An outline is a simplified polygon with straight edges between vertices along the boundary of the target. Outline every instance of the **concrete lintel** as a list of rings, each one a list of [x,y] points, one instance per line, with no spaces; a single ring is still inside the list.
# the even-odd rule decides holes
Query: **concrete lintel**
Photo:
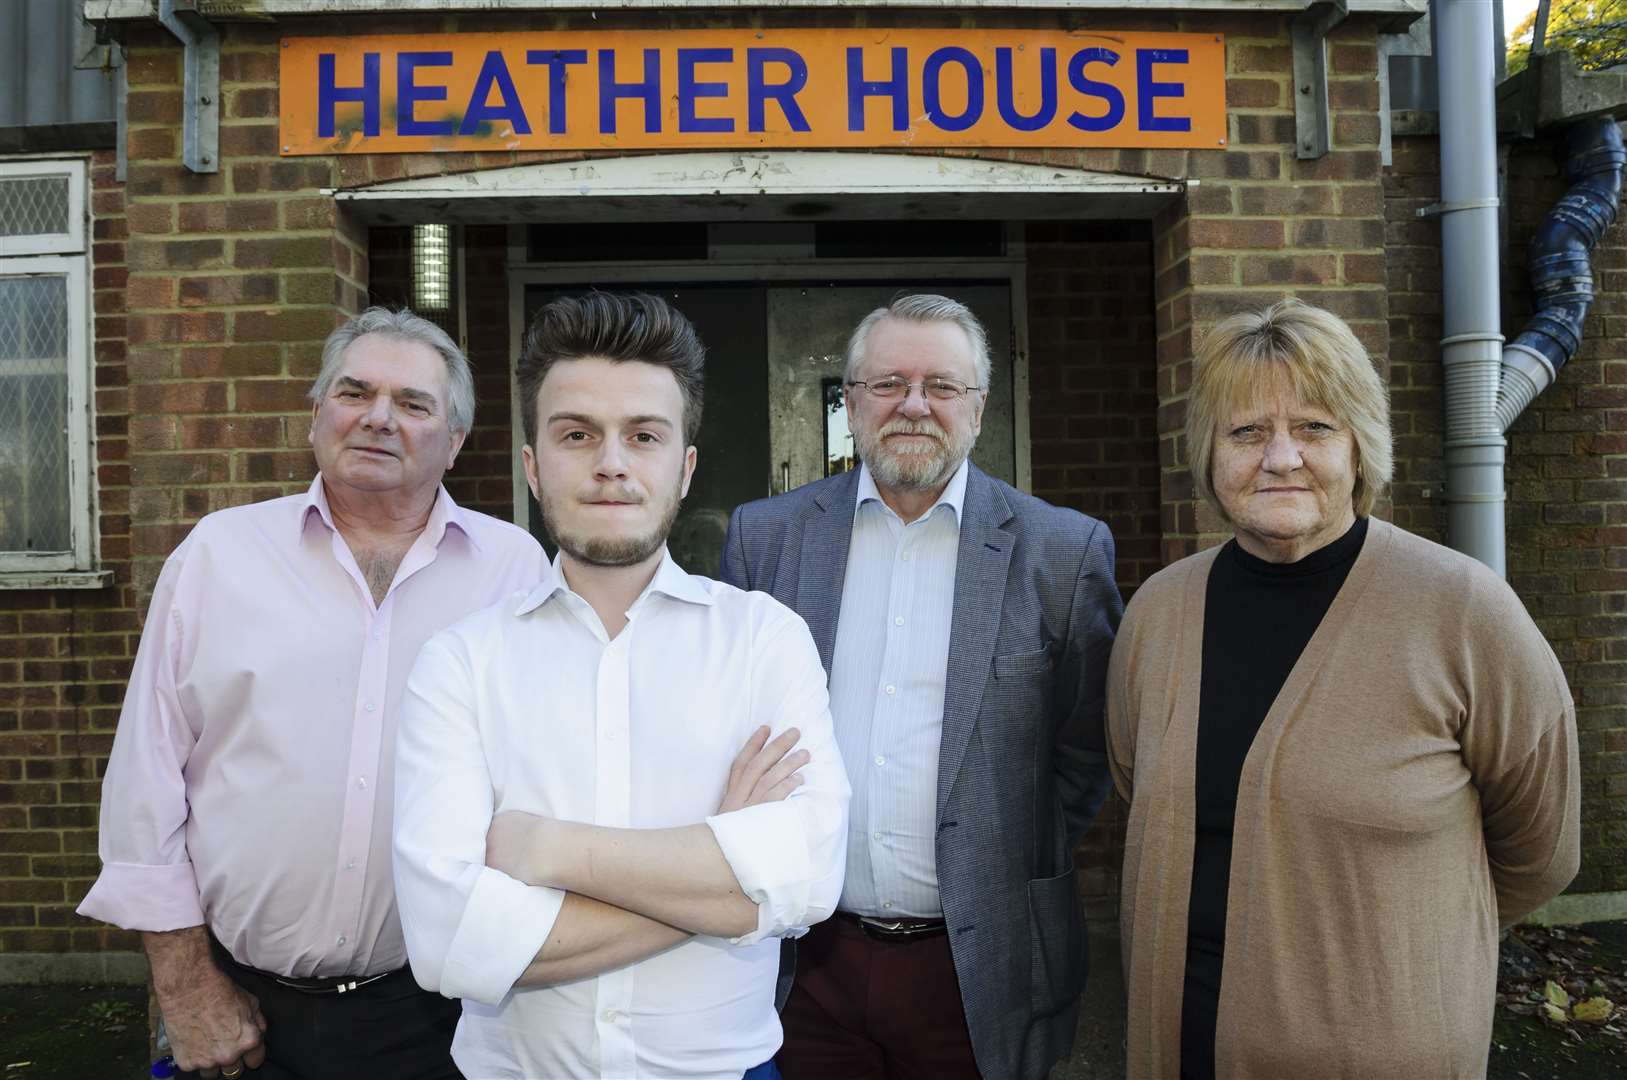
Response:
[[[1105,173],[1070,168],[923,155],[801,151],[720,152],[589,159],[486,170],[328,191],[361,221],[377,224],[453,221],[462,223],[567,220],[610,217],[619,220],[817,220],[821,218],[984,217],[995,219],[1151,217],[1196,181]]]
[[[1533,55],[1526,69],[1504,81],[1497,89],[1499,129],[1530,137],[1545,130],[1565,127],[1582,120],[1607,115],[1627,115],[1627,71],[1583,72],[1574,55],[1566,50]]]
[[[1529,924],[1544,926],[1566,926],[1586,923],[1627,919],[1627,891],[1560,895],[1523,920]]]

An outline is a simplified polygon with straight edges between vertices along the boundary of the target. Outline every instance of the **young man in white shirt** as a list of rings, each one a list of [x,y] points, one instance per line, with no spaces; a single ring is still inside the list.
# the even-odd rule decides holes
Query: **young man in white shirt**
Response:
[[[682,572],[664,545],[695,468],[704,350],[686,319],[659,298],[596,293],[549,303],[529,330],[518,373],[526,435],[524,469],[560,553],[540,584],[454,626],[427,644],[411,676],[400,722],[395,843],[398,895],[412,966],[421,985],[465,1000],[452,1056],[467,1076],[770,1078],[782,1031],[773,1005],[779,941],[831,915],[843,882],[849,787],[831,728],[824,670],[804,622],[773,599]]]

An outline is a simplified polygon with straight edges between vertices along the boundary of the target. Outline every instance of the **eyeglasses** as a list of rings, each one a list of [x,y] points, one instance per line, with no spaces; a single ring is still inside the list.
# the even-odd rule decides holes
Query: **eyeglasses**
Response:
[[[847,387],[861,386],[875,399],[882,401],[895,401],[905,398],[913,386],[920,385],[923,395],[937,401],[952,401],[960,398],[970,391],[979,391],[980,387],[965,384],[952,379],[937,377],[925,379],[918,384],[896,377],[889,376],[870,380],[851,380],[846,383]]]

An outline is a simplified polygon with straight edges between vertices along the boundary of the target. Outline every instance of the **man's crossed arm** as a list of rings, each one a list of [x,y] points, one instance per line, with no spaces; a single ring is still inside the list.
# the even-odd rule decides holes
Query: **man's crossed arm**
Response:
[[[547,938],[515,985],[527,987],[544,986],[587,978],[634,963],[680,943],[695,934],[738,938],[758,928],[758,907],[744,893],[711,829],[704,823],[665,829],[624,829],[561,821],[510,810],[495,816],[486,836],[486,865],[528,885],[553,887],[568,893]],[[785,798],[803,782],[800,770],[810,759],[807,750],[793,750],[801,734],[792,727],[771,741],[766,725],[755,732],[732,763],[719,814]]]

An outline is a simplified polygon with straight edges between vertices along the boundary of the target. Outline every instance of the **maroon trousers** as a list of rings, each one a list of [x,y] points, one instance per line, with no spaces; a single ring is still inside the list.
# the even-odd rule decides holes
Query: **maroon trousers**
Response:
[[[838,916],[815,926],[799,941],[795,981],[782,1015],[786,1041],[775,1060],[787,1080],[977,1080],[978,1075],[946,934],[906,940],[876,940],[852,920]]]

